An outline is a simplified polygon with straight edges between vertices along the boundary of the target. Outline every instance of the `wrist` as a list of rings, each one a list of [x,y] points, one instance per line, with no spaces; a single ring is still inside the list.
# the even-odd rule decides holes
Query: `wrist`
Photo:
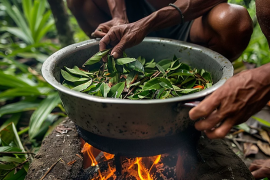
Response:
[[[112,20],[120,24],[126,24],[130,22],[128,20],[127,17],[126,18],[124,17],[112,17]]]

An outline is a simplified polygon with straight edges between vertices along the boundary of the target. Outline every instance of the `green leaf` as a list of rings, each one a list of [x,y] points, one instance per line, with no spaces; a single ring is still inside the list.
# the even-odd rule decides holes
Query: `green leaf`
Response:
[[[102,94],[102,96],[106,98],[109,91],[110,91],[110,87],[105,83],[102,83],[101,87],[100,85],[100,90]]]
[[[162,72],[164,75],[166,73],[162,66],[161,66],[158,64],[156,64],[156,66],[160,72]]]
[[[21,88],[9,89],[5,91],[0,94],[0,98],[6,97],[10,97],[27,96],[38,96],[44,94],[42,93],[38,90],[38,89],[34,87],[29,87],[31,88]]]
[[[143,59],[140,55],[138,58],[138,62],[139,60],[144,67],[146,61],[144,57]]]
[[[117,98],[119,98],[124,89],[125,85],[125,82],[121,82],[117,84],[112,87],[111,88],[108,94],[108,97]]]
[[[158,78],[154,78],[150,80],[145,83],[142,89],[145,91],[146,90],[153,90],[151,89],[156,90],[157,90],[162,88],[159,83],[160,83],[159,79]]]
[[[71,89],[75,87],[77,86],[75,85],[73,85],[75,84],[66,80],[64,80],[62,84],[64,86]]]
[[[166,78],[161,78],[159,79],[160,83],[159,84],[163,87],[167,89],[173,89],[173,87],[169,80],[165,79]]]
[[[208,88],[212,87],[212,83],[206,83],[206,86],[204,87]]]
[[[208,84],[210,82],[212,82],[212,78],[210,73],[208,72],[204,72],[202,76],[207,82],[208,80]]]
[[[47,97],[41,102],[39,106],[36,110],[32,115],[30,119],[30,126],[29,133],[30,139],[33,139],[40,129],[44,121],[51,112],[61,101],[58,94],[56,93]]]
[[[256,120],[262,124],[268,127],[270,127],[270,123],[267,121],[258,117],[254,116],[251,117]]]
[[[166,59],[160,61],[156,64],[159,64],[165,71],[171,66],[171,62],[173,61]]]
[[[195,79],[191,81],[190,81],[184,85],[186,89],[189,89],[194,87],[196,83],[196,79]]]
[[[128,68],[129,68],[135,71],[139,72],[144,73],[144,68],[142,64],[137,60],[134,61],[128,64],[126,64]]]
[[[92,94],[94,94],[100,90],[100,87],[102,83],[98,83],[94,86],[96,87],[92,87],[89,91],[88,94],[94,95]]]
[[[126,79],[126,84],[127,88],[129,88],[131,84],[134,80],[136,76],[136,73],[133,71],[131,71],[128,75]]]
[[[192,92],[196,92],[200,89],[195,88],[197,89],[180,89],[182,90],[177,92],[180,92],[182,94],[188,94]]]
[[[156,66],[156,62],[155,64],[154,59],[151,60],[151,61],[145,64],[145,68],[155,68]]]
[[[114,58],[112,56],[108,55],[108,60],[107,64],[108,70],[109,73],[113,73],[117,71],[116,69],[115,62]]]
[[[191,72],[187,70],[183,69],[178,69],[178,70],[168,76],[193,76],[195,75]]]
[[[170,95],[170,91],[163,91],[163,94],[162,92],[159,98],[161,99],[165,99]]]
[[[0,131],[4,128],[9,124],[12,122],[13,122],[15,126],[16,126],[21,116],[21,113],[13,113],[11,117],[12,118],[10,118],[3,123],[0,128]]]
[[[72,89],[72,90],[79,91],[79,92],[84,90],[88,88],[92,83],[92,79],[90,80],[89,81],[77,86],[73,88]]]
[[[181,64],[179,61],[180,60],[175,60],[177,61],[173,61],[171,64],[170,70],[173,71],[171,70],[176,70],[176,69],[180,68]]]
[[[244,131],[249,133],[250,132],[250,128],[249,127],[246,123],[244,123],[234,126],[235,128],[244,130]]]
[[[143,99],[148,99],[152,97],[148,95],[151,95],[151,91],[149,90],[146,91],[143,91],[137,94],[138,98]]]
[[[89,80],[89,78],[82,77],[76,76],[65,71],[61,69],[61,74],[65,80],[72,82],[85,81]]]
[[[2,156],[4,157],[0,157],[0,161],[6,162],[10,162],[21,163],[25,160],[24,159],[12,157],[6,156]]]
[[[113,85],[118,83],[120,79],[120,74],[118,73],[116,73],[114,77],[111,78],[109,82]]]
[[[0,131],[0,136],[2,143],[3,146],[9,146],[11,144],[15,144],[17,148],[20,148],[22,152],[25,152],[24,148],[22,144],[18,135],[18,133],[14,124],[15,123],[10,123],[10,124]]]
[[[31,87],[30,85],[24,82],[24,81],[17,77],[13,75],[3,73],[0,69],[0,76],[1,82],[0,80],[0,85],[10,87],[16,87],[14,88],[21,87],[27,87],[27,88]]]
[[[83,64],[83,66],[90,65],[97,63],[103,58],[101,57],[103,57],[112,49],[106,49],[108,50],[101,51],[92,56],[92,57]]]
[[[180,69],[184,69],[188,71],[190,71],[190,69],[191,69],[189,65],[182,63],[181,64],[179,68]]]
[[[185,77],[187,78],[183,81],[182,81],[181,85],[183,85],[193,80],[195,80],[196,83],[196,79],[193,77]],[[192,85],[192,87],[193,87],[193,86]]]
[[[21,112],[26,111],[33,110],[37,108],[39,104],[40,103],[36,101],[36,102],[21,101],[19,102],[8,104],[0,108],[0,117],[4,115],[5,114],[9,114]]]
[[[87,77],[86,78],[90,77],[85,73],[85,72],[81,70],[76,66],[75,66],[71,69],[65,66],[65,68],[67,71],[68,72],[75,75]]]
[[[116,62],[118,65],[122,65],[130,63],[136,61],[136,59],[134,58],[120,58],[116,60]]]
[[[0,148],[0,152],[22,152],[22,149],[15,147],[7,146],[3,146],[1,147]]]

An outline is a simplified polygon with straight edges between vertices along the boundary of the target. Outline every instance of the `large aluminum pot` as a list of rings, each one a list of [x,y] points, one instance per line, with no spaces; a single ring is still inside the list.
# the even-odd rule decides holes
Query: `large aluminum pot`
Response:
[[[182,59],[180,61],[188,64],[193,67],[200,69],[205,69],[211,73],[215,84],[210,88],[193,94],[162,100],[134,100],[106,98],[96,97],[69,89],[61,85],[60,69],[66,66],[71,68],[76,65],[80,66],[89,58],[99,50],[99,42],[95,40],[90,40],[68,46],[51,55],[44,63],[42,69],[42,73],[47,82],[58,90],[65,109],[69,117],[80,127],[94,134],[115,139],[136,140],[150,139],[160,137],[171,136],[181,132],[187,128],[191,122],[188,115],[190,108],[182,106],[182,103],[199,98],[204,97],[217,89],[229,78],[233,75],[233,67],[231,63],[221,55],[209,49],[196,45],[176,40],[155,38],[145,38],[143,42],[138,45],[126,50],[126,53],[131,57],[135,57],[142,56],[149,60],[155,59],[157,61],[168,58],[172,58],[174,54]]]

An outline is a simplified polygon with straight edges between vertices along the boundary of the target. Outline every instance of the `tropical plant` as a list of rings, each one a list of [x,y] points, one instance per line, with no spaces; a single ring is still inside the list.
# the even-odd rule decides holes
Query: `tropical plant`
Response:
[[[54,27],[54,23],[53,19],[50,19],[51,15],[51,11],[49,10],[46,11],[46,0],[22,0],[22,2],[23,12],[21,12],[19,7],[15,4],[12,5],[10,1],[6,0],[1,0],[3,5],[5,6],[7,14],[11,17],[17,26],[18,27],[5,27],[1,28],[2,31],[6,31],[14,35],[22,40],[26,43],[28,44],[32,44],[39,43],[44,36],[49,31]]]

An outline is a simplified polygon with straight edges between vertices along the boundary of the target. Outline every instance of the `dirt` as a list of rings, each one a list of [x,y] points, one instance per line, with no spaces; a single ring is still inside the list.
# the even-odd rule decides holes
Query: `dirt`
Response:
[[[81,143],[77,132],[76,132],[74,123],[70,120],[66,119],[48,136],[43,140],[41,147],[38,153],[35,157],[29,168],[28,174],[24,180],[36,180],[40,179],[47,173],[44,180],[58,179],[64,180],[68,180],[75,179],[80,172],[82,168],[82,159],[78,156],[82,156],[81,152]],[[55,162],[57,164],[50,170],[49,170]],[[70,163],[71,165],[67,164]]]

